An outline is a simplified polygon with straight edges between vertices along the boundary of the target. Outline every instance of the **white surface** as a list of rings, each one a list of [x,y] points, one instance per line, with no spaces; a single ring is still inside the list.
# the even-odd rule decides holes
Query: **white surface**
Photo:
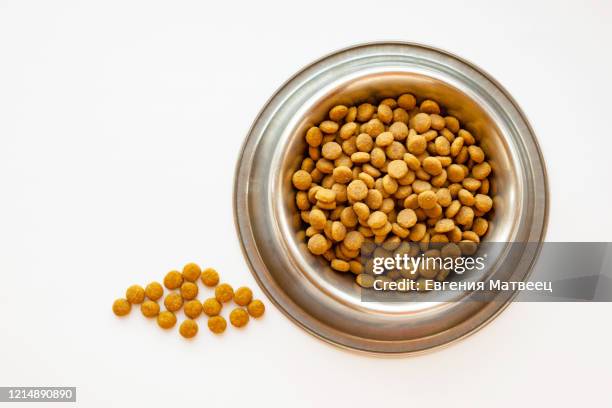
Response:
[[[612,35],[610,3],[595,1],[551,2],[405,2],[311,2],[275,4],[191,1],[26,2],[1,0],[0,7],[0,267],[2,290],[0,301],[0,385],[77,385],[79,407],[135,406],[384,406],[392,404],[438,406],[610,406],[611,355],[610,304],[515,304],[481,332],[442,351],[416,358],[380,359],[340,351],[302,332],[267,302],[268,314],[241,333],[231,330],[216,338],[203,327],[196,341],[184,342],[176,332],[163,332],[136,312],[125,319],[114,318],[109,307],[128,285],[162,279],[164,273],[191,260],[218,268],[227,282],[255,286],[237,245],[231,210],[233,168],[241,142],[261,106],[283,81],[314,58],[354,43],[386,39],[423,42],[449,50],[478,64],[505,85],[524,109],[538,135],[547,160],[552,197],[548,240],[611,241],[612,224],[609,185],[611,140],[609,130],[612,60],[608,42]]]

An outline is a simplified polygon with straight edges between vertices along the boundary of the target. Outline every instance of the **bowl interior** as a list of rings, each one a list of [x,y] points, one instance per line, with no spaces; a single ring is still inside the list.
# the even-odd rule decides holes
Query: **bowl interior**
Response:
[[[425,99],[433,99],[441,105],[443,113],[457,117],[464,128],[470,131],[478,140],[488,157],[493,170],[491,181],[491,192],[495,203],[489,230],[483,241],[498,242],[511,242],[516,234],[516,220],[521,218],[521,168],[516,151],[486,105],[481,105],[463,90],[448,82],[421,73],[405,71],[378,71],[337,82],[304,104],[300,116],[287,131],[286,144],[281,146],[276,157],[280,158],[276,188],[278,201],[276,219],[289,251],[310,281],[336,299],[374,311],[392,313],[413,312],[439,306],[429,302],[427,294],[418,295],[421,301],[384,303],[376,302],[361,302],[362,289],[354,283],[354,275],[334,272],[324,260],[311,254],[306,247],[303,228],[295,202],[295,195],[291,183],[291,175],[300,165],[306,145],[303,137],[307,129],[325,119],[330,108],[338,104],[355,105],[365,102],[376,103],[387,97],[397,97],[404,93],[413,93],[419,103]],[[451,274],[450,279],[480,279],[484,276],[470,277]]]

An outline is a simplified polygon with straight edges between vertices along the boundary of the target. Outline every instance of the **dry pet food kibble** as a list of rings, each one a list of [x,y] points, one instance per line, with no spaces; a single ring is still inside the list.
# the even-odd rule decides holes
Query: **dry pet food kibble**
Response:
[[[217,285],[219,281],[219,276],[217,272],[214,268],[207,268],[202,272],[201,277],[203,284],[209,287],[213,287]]]
[[[131,303],[126,299],[121,298],[116,300],[115,301],[112,308],[115,315],[120,316],[124,316],[128,314],[131,310]]]
[[[233,299],[236,304],[247,308],[238,307],[231,311],[229,318],[232,325],[239,328],[245,326],[249,320],[249,315],[256,318],[261,317],[265,311],[265,305],[259,300],[253,300],[253,291],[247,287],[240,287],[234,292],[233,287],[226,283],[219,284],[219,274],[214,268],[208,268],[202,271],[196,263],[189,263],[184,266],[182,272],[172,271],[166,274],[163,283],[165,287],[173,291],[168,293],[164,297],[164,288],[159,282],[151,282],[144,289],[138,285],[131,285],[126,292],[126,298],[119,298],[114,301],[112,307],[113,313],[118,316],[124,316],[130,313],[133,304],[140,304],[141,313],[148,318],[156,318],[159,327],[166,330],[174,327],[177,322],[176,312],[183,308],[186,319],[179,326],[179,333],[185,338],[194,338],[198,332],[198,324],[194,321],[203,313],[209,317],[207,323],[210,331],[215,334],[222,334],[227,328],[226,319],[220,315],[223,309],[223,303],[229,302]],[[199,280],[206,286],[205,290],[214,291],[215,297],[211,297],[202,302],[197,299],[199,292]],[[343,236],[344,224],[337,223],[342,225],[331,226],[337,239],[341,240]],[[486,231],[487,225],[483,223],[484,219],[480,218],[478,232]],[[332,199],[331,195],[324,193],[318,196],[323,201]],[[160,311],[160,305],[156,302],[162,298],[166,310]],[[325,154],[334,156],[334,146]],[[333,126],[329,125],[327,129],[331,130]]]
[[[160,327],[164,329],[169,329],[173,327],[176,323],[177,320],[175,314],[169,311],[163,311],[158,314],[157,318],[157,322]]]
[[[210,331],[216,334],[219,334],[224,332],[227,326],[226,320],[221,316],[213,316],[208,319],[208,326]]]
[[[182,285],[183,281],[183,277],[181,273],[177,271],[171,271],[165,276],[164,281],[164,285],[167,289],[172,290],[179,288]]]
[[[405,251],[414,251],[413,256],[436,247],[441,253],[467,255],[480,240],[491,228],[489,221],[495,208],[491,193],[493,169],[487,158],[486,150],[479,144],[479,135],[464,129],[462,123],[435,100],[425,98],[421,100],[410,94],[402,94],[397,99],[386,98],[379,104],[365,103],[354,106],[337,105],[331,108],[327,117],[318,125],[309,127],[305,133],[306,147],[301,165],[292,175],[296,204],[304,224],[304,234],[308,250],[315,255],[323,257],[333,270],[343,273],[353,273],[358,285],[370,288],[374,282],[372,272],[365,268],[374,251],[364,252],[363,247],[379,246],[387,257]],[[408,279],[418,280],[422,278],[445,280],[449,271],[425,270],[412,272]],[[406,278],[397,271],[390,271],[377,279],[398,280]]]
[[[203,302],[203,311],[206,315],[211,316],[215,316],[219,314],[221,312],[222,308],[222,304],[215,298],[209,298]]]
[[[201,273],[201,269],[197,264],[193,263],[187,263],[183,268],[182,275],[185,281],[194,282],[200,277]]]
[[[180,324],[179,330],[180,334],[185,338],[193,338],[198,332],[198,327],[197,323],[193,320],[192,319],[188,319],[184,321]]]
[[[228,284],[226,283],[222,283],[224,284],[221,284],[215,288],[215,298],[221,303],[223,303],[231,301],[234,296],[233,288]]]
[[[247,307],[248,312],[252,317],[257,318],[261,317],[264,313],[265,312],[265,308],[264,303],[259,300],[256,299],[249,303]]]
[[[247,312],[243,309],[241,308],[234,308],[230,314],[230,321],[233,326],[238,327],[242,327],[246,325],[249,321],[249,316]]]
[[[145,297],[145,291],[141,286],[137,285],[131,285],[126,291],[126,298],[129,303],[134,304],[139,304],[143,302]]]
[[[145,289],[145,293],[146,297],[153,301],[156,301],[160,299],[163,295],[163,289],[162,285],[157,282],[153,282],[149,284],[148,284]]]
[[[160,308],[157,302],[156,302],[149,300],[145,300],[141,305],[141,313],[146,317],[152,318],[158,315]]]
[[[251,301],[253,296],[252,292],[249,288],[245,287],[240,287],[235,291],[234,296],[234,302],[239,305],[242,306],[247,306]]]

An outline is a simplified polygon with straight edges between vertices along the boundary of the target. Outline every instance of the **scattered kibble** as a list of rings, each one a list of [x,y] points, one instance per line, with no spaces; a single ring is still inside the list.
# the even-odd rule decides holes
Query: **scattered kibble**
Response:
[[[191,282],[184,282],[181,286],[180,293],[181,291],[181,296],[186,300],[190,300],[195,299],[195,298],[198,294],[199,290],[197,285],[195,283]]]
[[[145,297],[145,292],[144,290],[141,286],[137,285],[131,285],[126,291],[126,298],[129,303],[134,304],[139,304],[143,302]]]
[[[182,285],[183,281],[183,277],[181,273],[175,270],[168,272],[164,279],[164,285],[167,289],[172,290],[179,288]]]
[[[178,293],[175,292],[173,293],[168,294],[164,300],[164,304],[167,310],[174,312],[180,310],[183,304],[183,300],[182,296]]]
[[[115,300],[112,308],[115,315],[120,316],[124,316],[128,314],[131,310],[131,304],[127,299],[121,298]]]
[[[203,284],[209,287],[213,287],[217,285],[219,281],[219,275],[217,271],[213,268],[207,268],[202,272],[201,277]]]
[[[163,295],[164,290],[161,284],[157,282],[151,282],[151,283],[147,285],[145,289],[145,293],[146,297],[153,301],[156,301],[160,299]]]
[[[208,319],[208,326],[210,331],[216,334],[219,334],[224,332],[227,326],[226,319],[221,316],[213,316]]]
[[[182,274],[184,280],[191,282],[195,282],[200,277],[201,273],[201,269],[197,264],[193,263],[188,263],[183,267]]]
[[[223,303],[231,301],[234,296],[233,288],[228,284],[226,283],[222,283],[215,288],[215,298],[221,303]]]
[[[234,302],[239,305],[242,306],[246,306],[251,302],[253,295],[252,290],[247,287],[240,287],[235,291],[234,296]]]
[[[221,312],[222,308],[222,304],[215,298],[208,298],[210,299],[206,299],[203,303],[203,311],[206,315],[211,316],[215,316],[219,314]]]
[[[257,318],[261,317],[264,313],[265,311],[265,307],[262,301],[257,299],[249,303],[247,307],[248,312],[252,317]]]
[[[230,314],[230,321],[232,325],[239,328],[245,326],[249,321],[249,314],[242,308],[234,308]]]
[[[170,311],[163,311],[158,314],[157,318],[157,322],[160,327],[164,329],[169,329],[173,327],[176,323],[177,319],[174,313]]]
[[[415,95],[403,94],[396,99],[386,98],[377,105],[366,103],[355,106],[338,105],[331,108],[327,119],[306,131],[305,157],[291,178],[296,191],[296,204],[304,224],[304,234],[310,253],[325,258],[332,269],[342,273],[352,272],[358,285],[370,288],[373,284],[373,275],[364,267],[377,245],[392,257],[394,252],[410,250],[411,243],[418,252],[426,252],[431,244],[454,244],[465,255],[464,249],[472,251],[472,246],[457,244],[467,241],[478,244],[489,228],[488,218],[495,205],[490,193],[492,168],[477,137],[463,127],[456,117],[444,113],[444,108],[431,98],[417,102]],[[448,271],[426,271],[438,280],[446,279]],[[380,279],[406,279],[396,271]],[[419,280],[419,271],[409,279]],[[372,251],[361,251],[365,247],[373,247]]]
[[[141,305],[141,311],[144,316],[150,318],[157,316],[159,312],[160,308],[157,302],[155,302],[151,300],[145,300]]]
[[[229,317],[231,324],[235,327],[243,327],[248,324],[249,315],[255,318],[261,317],[265,311],[265,307],[262,301],[257,299],[253,300],[253,293],[251,289],[244,286],[239,288],[234,292],[232,286],[226,283],[219,284],[219,274],[214,268],[207,268],[202,271],[196,263],[188,263],[183,268],[182,273],[175,270],[168,272],[164,278],[163,285],[154,281],[148,284],[144,289],[138,285],[131,285],[126,292],[126,298],[119,298],[114,301],[112,307],[113,313],[118,316],[124,316],[130,313],[133,304],[140,304],[141,313],[148,318],[155,318],[159,327],[166,330],[174,327],[177,322],[176,312],[183,308],[186,318],[179,326],[179,333],[185,338],[194,338],[198,332],[198,325],[195,320],[203,313],[208,317],[207,325],[210,331],[215,334],[222,334],[227,329],[227,320],[220,314],[223,309],[223,303],[233,300],[239,307],[232,310]],[[198,279],[207,287],[214,288],[214,297],[207,298],[203,303],[197,299],[199,292]],[[344,225],[338,222],[341,225],[331,226],[336,236],[342,236]],[[478,220],[478,230],[483,231],[489,226]],[[158,300],[162,299],[166,310],[161,311]],[[328,154],[334,155],[334,147],[328,147]],[[172,291],[164,296],[164,286]],[[332,199],[323,194],[319,197],[326,200]]]
[[[193,320],[192,319],[188,319],[184,321],[180,324],[179,330],[180,334],[185,338],[193,338],[198,332],[198,327],[197,323]]]

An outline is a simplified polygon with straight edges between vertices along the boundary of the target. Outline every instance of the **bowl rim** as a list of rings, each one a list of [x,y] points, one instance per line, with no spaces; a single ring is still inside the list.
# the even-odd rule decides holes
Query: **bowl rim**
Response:
[[[443,49],[422,43],[402,41],[374,41],[353,44],[328,53],[304,65],[280,85],[264,103],[251,124],[241,145],[238,153],[234,172],[233,191],[233,212],[234,224],[243,256],[256,282],[271,302],[286,316],[295,324],[318,339],[344,350],[361,354],[381,356],[404,356],[421,355],[447,347],[477,332],[491,322],[509,306],[518,293],[513,294],[498,308],[479,324],[462,334],[448,341],[421,350],[399,351],[383,351],[358,348],[339,342],[320,333],[302,322],[289,312],[270,291],[258,273],[249,253],[257,250],[253,239],[247,241],[240,224],[240,212],[248,207],[245,198],[239,195],[248,191],[248,181],[241,181],[240,175],[243,170],[243,161],[253,133],[271,102],[275,99],[297,78],[313,67],[335,56],[346,52],[374,46],[385,46],[396,45],[420,48],[426,51],[432,51],[451,58],[463,64],[477,72],[493,85],[508,101],[517,112],[528,131],[532,136],[531,140],[540,165],[542,174],[543,202],[540,236],[536,250],[528,266],[524,280],[528,279],[533,271],[533,267],[537,261],[541,250],[541,245],[545,240],[549,220],[550,200],[550,194],[547,169],[541,147],[534,130],[524,111],[520,107],[513,96],[488,72],[466,59]]]

